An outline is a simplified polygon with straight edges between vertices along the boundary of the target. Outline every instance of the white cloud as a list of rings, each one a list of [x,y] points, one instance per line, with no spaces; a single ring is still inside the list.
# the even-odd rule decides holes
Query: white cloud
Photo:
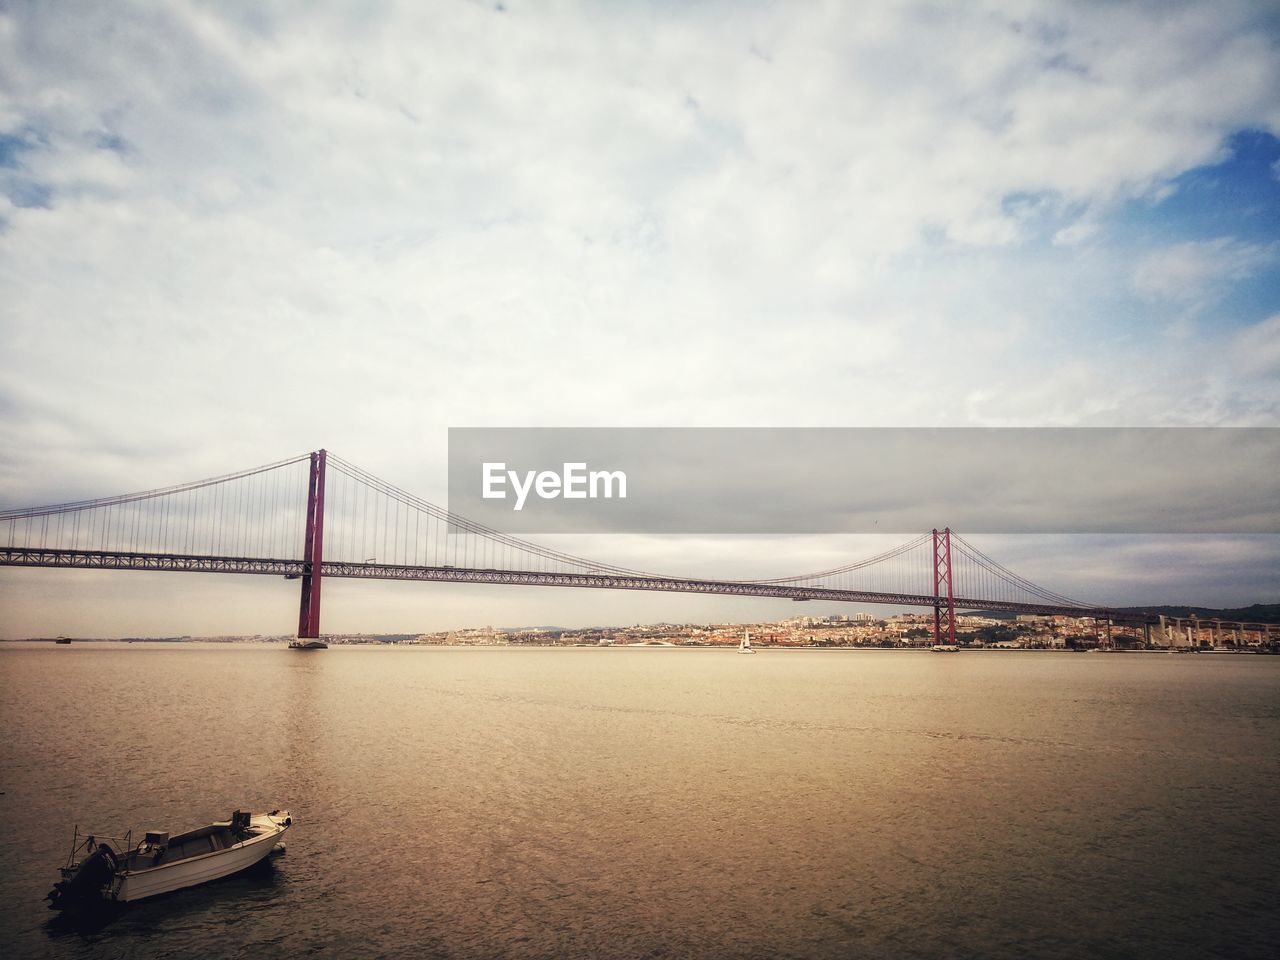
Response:
[[[1235,336],[1233,346],[1233,360],[1245,373],[1255,376],[1280,377],[1280,313],[1239,331]]]
[[[1058,245],[1071,246],[1085,242],[1098,233],[1100,226],[1095,220],[1080,219],[1071,223],[1056,232],[1053,237],[1053,242]]]
[[[1262,267],[1276,261],[1279,253],[1276,246],[1243,243],[1228,237],[1221,237],[1214,240],[1176,244],[1151,252],[1138,263],[1133,280],[1134,289],[1143,296],[1151,299],[1181,301],[1199,301],[1229,284],[1246,278]]]
[[[891,341],[880,321],[898,291],[930,289],[927,316],[943,314],[963,359],[1011,309],[1046,331],[1050,315],[1017,304],[1043,295],[1039,281],[1009,288],[980,316],[950,309],[926,238],[1011,256],[1040,218],[1068,218],[1053,233],[1063,245],[1078,246],[1116,199],[1162,189],[1168,177],[1218,156],[1223,136],[1241,123],[1266,123],[1278,82],[1266,39],[1248,28],[1249,6],[1187,6],[1157,17],[1140,7],[1066,10],[1051,5],[932,11],[882,4],[795,11],[787,6],[756,6],[725,21],[715,7],[657,13],[637,7],[432,11],[409,4],[372,20],[322,6],[306,16],[183,5],[125,15],[91,6],[78,17],[6,16],[4,88],[19,127],[42,130],[48,146],[24,153],[22,163],[54,191],[55,211],[8,211],[0,267],[21,305],[7,319],[35,345],[62,341],[61,363],[75,381],[95,383],[112,363],[146,379],[202,361],[214,396],[248,374],[251,392],[295,394],[301,386],[298,349],[333,358],[363,383],[410,357],[448,357],[449,368],[431,379],[441,389],[488,376],[529,383],[567,377],[610,384],[602,415],[625,415],[656,369],[678,357],[716,357],[726,334],[749,345],[741,370],[788,361],[792,377],[874,352],[887,365],[937,363],[913,348],[931,329],[899,311]],[[1177,250],[1137,271],[1144,290],[1191,290],[1206,274]],[[395,376],[377,388],[438,409],[441,424],[456,416],[422,377]],[[1218,250],[1207,266],[1237,276],[1246,246]],[[720,392],[745,389],[723,367],[697,371]],[[541,389],[537,401],[545,415],[572,416],[576,407]],[[769,342],[818,343],[828,349],[778,355]],[[152,332],[132,345],[102,332],[123,326]],[[721,414],[684,379],[690,406]],[[103,136],[119,137],[121,151],[100,149]],[[1023,264],[992,259],[996,272]]]

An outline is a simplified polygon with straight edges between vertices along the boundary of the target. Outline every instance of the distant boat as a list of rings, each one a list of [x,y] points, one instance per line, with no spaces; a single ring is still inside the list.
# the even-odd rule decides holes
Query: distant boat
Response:
[[[61,645],[68,645],[72,643],[71,638],[63,636],[55,639],[55,643]]]
[[[931,647],[933,652],[959,652],[959,647],[955,644],[936,644]]]
[[[289,649],[308,650],[327,649],[328,645],[324,642],[318,639],[307,639],[299,638],[289,643]]]
[[[749,630],[744,632],[744,635],[738,648],[737,652],[741,654],[754,654],[757,652],[751,645]]]
[[[143,841],[131,850],[131,838],[95,838],[93,834],[81,839],[77,828],[68,862],[60,870],[61,878],[47,896],[52,910],[89,906],[106,901],[131,902],[216,880],[253,866],[270,854],[293,823],[289,812],[276,810],[264,815],[236,810],[229,821],[217,822],[170,838],[168,832],[148,831]]]

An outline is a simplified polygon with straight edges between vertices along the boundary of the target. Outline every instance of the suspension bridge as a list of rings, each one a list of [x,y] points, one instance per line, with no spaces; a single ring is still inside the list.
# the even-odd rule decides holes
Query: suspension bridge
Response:
[[[780,578],[749,580],[688,578],[643,572],[570,555],[482,526],[397,488],[324,449],[220,477],[126,495],[0,512],[0,565],[11,566],[249,574],[300,579],[299,638],[319,638],[322,582],[327,578],[385,579],[658,591],[931,607],[935,644],[955,644],[956,608],[1091,617],[1098,621],[1149,624],[1159,618],[1089,605],[1047,590],[1014,573],[947,528],[931,531],[875,556],[817,572]]]

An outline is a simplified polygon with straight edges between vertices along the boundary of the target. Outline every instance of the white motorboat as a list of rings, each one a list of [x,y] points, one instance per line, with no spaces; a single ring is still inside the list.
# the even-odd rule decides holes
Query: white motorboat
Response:
[[[756,650],[751,645],[749,630],[744,632],[744,636],[740,642],[737,652],[741,654],[755,654]]]
[[[105,901],[130,902],[189,887],[231,875],[256,864],[270,854],[293,823],[288,811],[277,810],[262,815],[237,810],[228,821],[215,823],[171,837],[166,831],[148,831],[143,841],[133,848],[130,836],[118,838],[88,836],[81,839],[77,829],[68,863],[60,871],[62,877],[48,895],[50,909],[58,910]]]

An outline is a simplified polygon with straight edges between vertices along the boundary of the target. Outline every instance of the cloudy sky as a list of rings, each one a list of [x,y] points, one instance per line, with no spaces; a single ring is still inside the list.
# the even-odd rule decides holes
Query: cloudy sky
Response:
[[[410,491],[443,502],[449,426],[1280,426],[1280,13],[1269,3],[431,3],[0,3],[0,508],[139,490],[220,474],[324,446]],[[296,584],[245,578],[0,570],[0,635],[287,632],[296,621]],[[981,547],[1053,589],[1103,603],[1280,601],[1280,544],[1275,537],[1085,538],[979,539]],[[589,623],[784,616],[792,607],[742,601],[505,588],[336,583],[326,587],[326,630],[398,630],[501,623]],[[556,543],[621,565],[713,575],[780,576],[877,547],[855,538],[662,538],[633,536]]]

